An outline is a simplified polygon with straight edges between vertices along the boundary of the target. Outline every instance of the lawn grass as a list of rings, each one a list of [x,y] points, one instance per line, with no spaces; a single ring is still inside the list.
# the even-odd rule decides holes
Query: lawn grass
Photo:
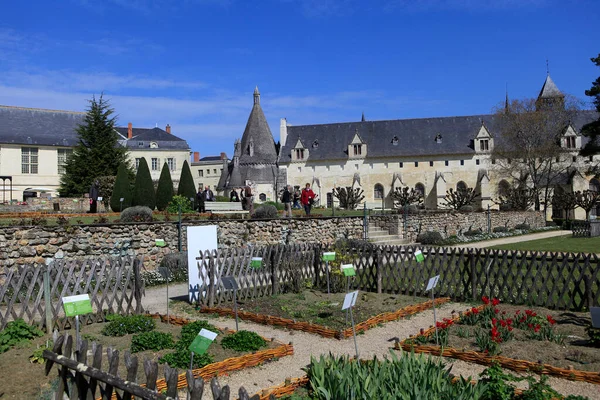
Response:
[[[531,251],[544,251],[563,252],[586,253],[600,253],[600,237],[590,238],[575,238],[570,235],[564,235],[550,238],[499,245],[490,247],[492,249]]]

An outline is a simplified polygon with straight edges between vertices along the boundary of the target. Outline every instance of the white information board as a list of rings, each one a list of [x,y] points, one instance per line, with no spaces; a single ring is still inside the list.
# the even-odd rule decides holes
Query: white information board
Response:
[[[187,246],[188,268],[189,302],[197,302],[200,285],[203,283],[200,278],[197,258],[201,252],[217,250],[217,225],[210,225],[206,226],[187,226]],[[207,272],[204,267],[203,272],[203,276],[207,276]]]

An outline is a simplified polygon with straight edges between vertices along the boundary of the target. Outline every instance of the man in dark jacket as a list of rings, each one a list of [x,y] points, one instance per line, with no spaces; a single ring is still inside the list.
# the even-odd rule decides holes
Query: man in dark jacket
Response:
[[[202,188],[199,184],[197,195],[196,193],[196,197],[198,206],[198,208],[199,213],[204,213],[206,212],[205,207],[205,198],[203,190],[202,192]]]
[[[284,205],[284,219],[285,217],[290,218],[292,218],[292,201],[293,199],[291,191],[290,192],[291,187],[290,185],[286,185],[281,200]]]
[[[205,201],[214,201],[214,195],[212,191],[213,190],[210,190],[209,186],[205,186],[205,191],[204,189],[203,196]]]

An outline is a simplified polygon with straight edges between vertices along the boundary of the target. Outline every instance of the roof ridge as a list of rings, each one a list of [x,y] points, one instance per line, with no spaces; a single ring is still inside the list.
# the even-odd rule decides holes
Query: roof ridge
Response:
[[[353,124],[365,124],[385,122],[406,121],[412,121],[434,119],[467,118],[488,117],[492,117],[496,114],[478,114],[474,115],[456,115],[452,116],[432,117],[405,118],[380,120],[356,121],[338,122],[317,124],[295,125],[288,125],[288,128],[292,128],[310,126],[323,126],[330,125]]]
[[[9,109],[22,110],[36,111],[47,112],[53,112],[68,113],[73,114],[84,115],[88,113],[79,111],[61,110],[49,109],[30,107],[15,106],[5,105],[0,105],[0,108],[5,108]]]

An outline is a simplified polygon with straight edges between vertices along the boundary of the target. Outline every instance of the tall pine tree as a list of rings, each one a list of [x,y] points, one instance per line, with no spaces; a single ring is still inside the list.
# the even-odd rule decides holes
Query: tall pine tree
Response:
[[[164,163],[158,183],[156,194],[156,206],[159,211],[164,211],[167,207],[169,203],[172,199],[174,194],[173,184],[169,168],[167,164],[168,163]]]
[[[134,186],[133,190],[132,201],[132,206],[147,206],[153,211],[155,207],[155,193],[152,179],[146,159],[142,157],[139,163]]]
[[[183,196],[187,199],[191,198],[195,199],[196,195],[196,191],[194,182],[192,174],[187,160],[185,160],[182,168],[177,194]]]
[[[589,141],[581,150],[582,155],[586,156],[600,153],[600,116],[597,120],[587,124],[582,127],[582,134],[589,137]],[[592,97],[596,110],[596,111],[600,113],[600,76],[593,83],[590,89],[585,91],[586,96]],[[597,57],[590,59],[596,66],[600,67],[600,53]],[[593,172],[596,174],[600,173],[600,168],[596,165]]]
[[[83,123],[76,130],[79,138],[79,142],[74,149],[73,153],[67,160],[65,166],[65,173],[61,176],[59,192],[62,197],[75,196],[80,196],[84,193],[88,193],[91,185],[96,177],[105,176],[115,176],[121,163],[130,171],[127,155],[127,148],[118,144],[119,136],[114,128],[115,122],[114,111],[106,100],[105,101],[102,94],[99,99],[93,98],[89,102],[89,107]]]
[[[113,212],[120,212],[126,208],[131,206],[131,201],[132,193],[131,189],[129,172],[125,164],[121,164],[118,169],[111,197],[110,204],[111,208]],[[123,202],[119,201],[122,197]]]

